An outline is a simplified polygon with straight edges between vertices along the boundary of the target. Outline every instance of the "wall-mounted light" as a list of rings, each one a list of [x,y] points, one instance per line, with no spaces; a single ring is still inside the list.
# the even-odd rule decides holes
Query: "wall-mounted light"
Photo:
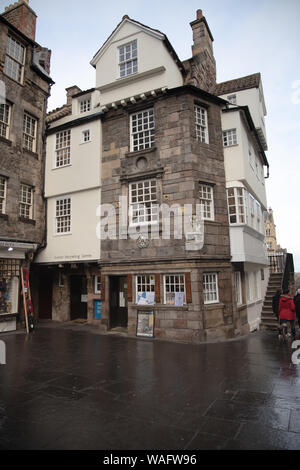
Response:
[[[9,247],[8,250],[8,252],[12,252],[15,250],[11,247]]]

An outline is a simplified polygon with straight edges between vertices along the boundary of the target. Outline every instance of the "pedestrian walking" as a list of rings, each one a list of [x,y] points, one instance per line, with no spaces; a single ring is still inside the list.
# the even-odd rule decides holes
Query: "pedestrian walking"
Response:
[[[296,318],[295,311],[295,306],[293,298],[289,295],[289,290],[287,289],[283,291],[283,295],[281,295],[279,302],[279,308],[278,310],[280,322],[279,332],[279,336],[281,336],[282,332],[281,325],[285,323],[290,323],[292,334],[294,337],[295,335],[295,322]]]
[[[296,311],[296,315],[298,320],[299,328],[300,326],[300,289],[298,289],[296,294],[294,298],[294,302]]]
[[[279,310],[279,301],[282,294],[282,290],[278,288],[275,294],[272,299],[272,308],[273,312],[276,316],[277,320],[279,319],[278,308]]]

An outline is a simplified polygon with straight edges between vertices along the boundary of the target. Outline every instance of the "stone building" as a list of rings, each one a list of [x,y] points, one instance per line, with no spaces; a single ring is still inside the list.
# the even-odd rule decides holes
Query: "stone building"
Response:
[[[45,193],[48,210],[47,246],[37,257],[38,269],[51,274],[52,286],[48,294],[49,316],[64,321],[80,316],[95,324],[103,331],[116,330],[132,336],[137,334],[197,342],[214,338],[229,338],[245,329],[236,307],[233,271],[231,262],[221,118],[221,111],[227,102],[213,94],[216,86],[216,67],[212,48],[213,38],[202,12],[198,9],[196,20],[191,23],[194,41],[191,60],[181,62],[165,34],[125,16],[91,61],[96,70],[95,89],[83,91],[74,86],[67,90],[67,104],[48,115],[49,125],[47,143]],[[96,209],[97,198],[109,213],[107,222],[116,221],[116,226],[110,226],[109,238],[98,239],[96,230],[101,218]],[[167,216],[159,208],[171,209],[170,236],[163,237]],[[189,231],[180,237],[176,223],[181,217],[186,219]],[[200,223],[197,217],[197,207],[201,209]],[[71,305],[77,304],[77,315]]]
[[[281,248],[277,241],[276,231],[276,227],[272,208],[269,208],[269,210],[267,214],[265,225],[266,235],[266,239],[268,251],[269,253],[273,253],[281,250]]]
[[[43,199],[44,135],[47,101],[53,81],[50,77],[50,51],[35,42],[36,15],[25,0],[20,0],[6,8],[0,16],[0,211],[0,331],[14,329],[16,314],[20,311],[19,298],[20,266],[29,265],[34,255],[44,242],[44,203]]]

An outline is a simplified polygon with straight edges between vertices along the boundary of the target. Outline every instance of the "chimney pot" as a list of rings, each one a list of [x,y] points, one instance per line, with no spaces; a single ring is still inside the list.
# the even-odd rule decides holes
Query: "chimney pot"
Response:
[[[198,9],[197,11],[197,15],[196,19],[199,20],[203,17],[202,9]]]

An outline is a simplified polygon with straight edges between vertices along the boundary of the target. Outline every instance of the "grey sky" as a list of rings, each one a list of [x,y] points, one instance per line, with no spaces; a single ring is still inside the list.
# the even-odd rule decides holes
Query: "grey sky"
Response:
[[[49,102],[49,110],[65,103],[65,88],[75,84],[85,90],[94,86],[94,70],[88,63],[125,14],[151,27],[159,29],[167,35],[181,60],[191,57],[192,32],[189,23],[196,18],[196,10],[201,8],[209,24],[215,40],[214,48],[218,72],[218,81],[223,81],[261,71],[268,115],[266,121],[269,150],[267,154],[270,165],[270,178],[267,182],[268,205],[273,208],[279,244],[294,254],[295,268],[300,271],[299,215],[300,167],[300,26],[300,0],[229,0],[164,0],[154,0],[150,2],[143,0],[112,0],[108,1],[98,0],[52,0],[48,2],[40,0],[30,0],[30,5],[38,14],[37,43],[52,49],[52,67],[51,74],[55,82]],[[10,3],[5,0],[0,0],[0,11]]]

